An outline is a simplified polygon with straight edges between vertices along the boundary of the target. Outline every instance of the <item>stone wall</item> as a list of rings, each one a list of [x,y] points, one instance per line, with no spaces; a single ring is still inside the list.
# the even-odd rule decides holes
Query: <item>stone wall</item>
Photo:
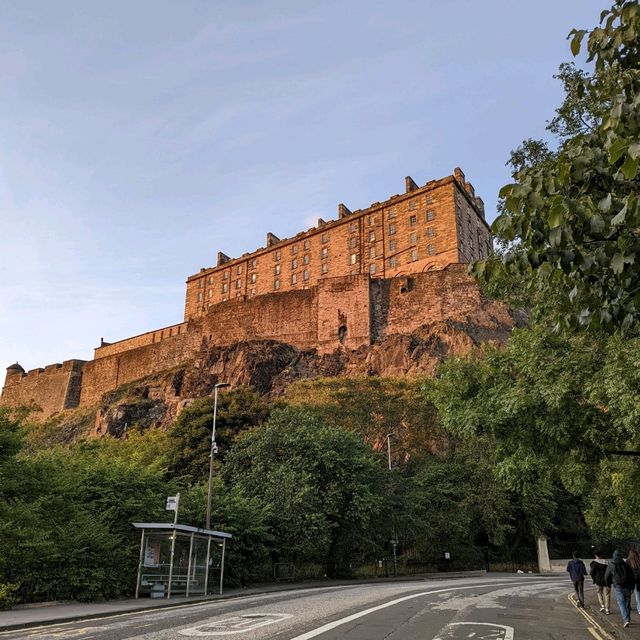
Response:
[[[31,370],[25,373],[9,371],[5,383],[0,400],[0,404],[7,406],[16,406],[34,404],[41,408],[42,412],[38,414],[38,418],[45,419],[54,414],[65,409],[79,406],[84,364],[83,360],[67,360],[61,364],[57,363]]]
[[[511,326],[511,318],[502,305],[492,305],[489,312],[474,281],[467,273],[465,265],[455,264],[440,270],[383,280],[373,279],[364,274],[327,279],[308,289],[227,301],[213,305],[205,315],[181,324],[103,346],[96,351],[96,358],[88,363],[74,360],[25,373],[17,364],[10,367],[0,401],[2,405],[18,405],[33,401],[43,408],[42,418],[67,408],[93,405],[105,394],[121,385],[186,363],[197,358],[203,349],[245,342],[274,340],[302,350],[315,349],[320,356],[339,349],[354,350],[393,335],[409,335],[423,326],[446,320],[467,321],[470,316],[478,327]]]

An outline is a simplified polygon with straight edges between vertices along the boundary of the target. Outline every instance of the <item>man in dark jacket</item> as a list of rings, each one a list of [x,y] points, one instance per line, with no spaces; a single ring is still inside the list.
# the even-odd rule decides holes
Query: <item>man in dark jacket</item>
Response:
[[[595,551],[595,558],[590,564],[590,569],[589,573],[594,583],[597,587],[598,593],[598,598],[600,606],[600,611],[605,612],[608,616],[610,613],[610,596],[611,590],[605,581],[605,575],[608,563],[603,557],[602,551]]]
[[[586,568],[584,562],[578,557],[578,553],[577,551],[573,553],[573,559],[569,561],[566,570],[569,572],[571,581],[572,581],[577,598],[579,607],[584,607],[584,578],[587,574]]]
[[[620,551],[616,549],[613,554],[613,560],[607,567],[605,574],[605,581],[608,586],[612,586],[625,628],[630,625],[630,616],[631,592],[634,588],[635,584],[634,575],[631,569],[624,560]]]

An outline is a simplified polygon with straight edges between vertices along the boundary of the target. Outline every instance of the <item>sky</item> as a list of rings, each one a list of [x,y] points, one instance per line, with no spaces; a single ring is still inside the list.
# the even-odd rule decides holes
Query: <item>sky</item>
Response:
[[[522,139],[546,137],[545,126],[563,97],[555,74],[560,63],[571,58],[566,36],[573,27],[594,27],[605,4],[591,0],[382,1],[360,0],[321,1],[69,0],[0,0],[0,368],[19,361],[27,370],[72,358],[90,359],[101,337],[110,342],[182,321],[186,277],[214,264],[217,250],[234,257],[263,246],[267,231],[285,238],[314,225],[317,218],[335,219],[339,201],[354,211],[403,191],[406,174],[420,184],[449,175],[459,165],[485,202],[488,220],[494,217],[498,189],[510,179],[505,162]]]

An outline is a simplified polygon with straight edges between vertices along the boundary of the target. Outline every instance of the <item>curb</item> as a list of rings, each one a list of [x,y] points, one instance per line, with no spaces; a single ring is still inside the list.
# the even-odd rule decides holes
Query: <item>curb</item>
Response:
[[[222,595],[197,596],[192,599],[172,602],[168,601],[151,606],[141,606],[119,610],[80,614],[46,620],[0,625],[0,634],[18,630],[49,626],[55,626],[85,620],[100,619],[140,613],[144,613],[171,608],[195,605],[223,600],[229,600],[251,595],[259,595],[284,591],[343,586],[402,582],[456,579],[476,577],[482,577],[488,573],[484,570],[477,571],[424,574],[413,576],[356,580],[339,580],[328,582],[316,582],[269,585]],[[46,603],[43,607],[31,606],[26,608],[31,609],[47,608]]]

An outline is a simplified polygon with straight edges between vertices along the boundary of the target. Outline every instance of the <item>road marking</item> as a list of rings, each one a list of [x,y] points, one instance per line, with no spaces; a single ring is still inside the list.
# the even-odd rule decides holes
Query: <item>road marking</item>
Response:
[[[576,599],[573,594],[569,594],[568,599],[574,607],[592,626],[588,627],[588,631],[598,640],[615,640],[613,636],[606,631],[591,615],[587,613],[583,607],[579,607]]]
[[[290,639],[291,640],[308,640],[350,622],[375,612],[406,601],[428,595],[451,592],[466,589],[473,589],[486,587],[516,585],[521,586],[525,584],[529,585],[534,584],[549,584],[548,580],[524,583],[513,580],[509,582],[500,583],[478,584],[466,586],[461,586],[429,591],[421,592],[402,597],[367,609],[332,622]]]
[[[201,637],[220,635],[228,635],[250,631],[293,617],[289,614],[257,613],[237,616],[177,631],[183,635]]]
[[[490,635],[483,634],[478,636],[478,640],[514,640],[514,628],[509,626],[495,623],[477,622],[468,622],[457,622],[449,623],[444,627],[444,631],[452,627],[461,626],[481,626],[490,628],[488,631]],[[470,638],[476,638],[476,631],[472,631],[465,637]],[[432,640],[444,640],[439,636]]]

